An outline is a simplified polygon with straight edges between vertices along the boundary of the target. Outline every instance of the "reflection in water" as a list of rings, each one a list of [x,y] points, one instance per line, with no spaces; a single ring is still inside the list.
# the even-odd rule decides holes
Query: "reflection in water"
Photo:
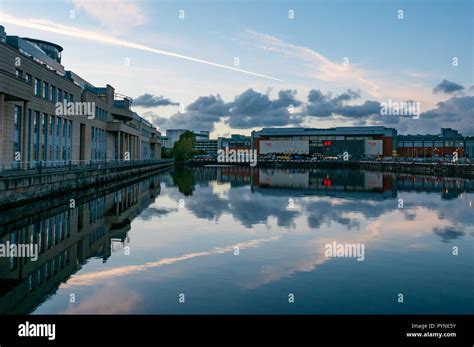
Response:
[[[26,222],[26,226],[1,236],[1,243],[19,244],[30,243],[37,244],[39,249],[39,257],[38,261],[32,261],[28,258],[0,258],[0,313],[28,313],[44,300],[46,296],[56,289],[58,285],[72,274],[79,271],[88,258],[100,258],[105,263],[112,253],[127,247],[128,239],[127,234],[130,229],[130,221],[152,202],[155,196],[159,194],[160,184],[158,177],[153,177],[106,195],[91,197],[89,201],[73,209],[67,205],[58,213],[46,213]],[[15,222],[21,224],[26,221]]]
[[[95,196],[74,209],[52,210],[0,226],[2,243],[38,242],[41,254],[38,262],[17,258],[0,258],[0,313],[357,313],[473,313],[473,260],[474,215],[472,206],[474,182],[469,180],[349,170],[263,169],[231,167],[205,167],[171,171],[101,196]],[[350,258],[326,258],[323,245],[334,242],[365,245],[365,260],[360,262]],[[177,299],[179,293],[186,293],[186,305],[180,304]],[[403,305],[397,302],[397,293],[403,293],[407,300]],[[288,292],[296,295],[295,304],[288,304]],[[71,293],[75,295],[77,302],[70,302]],[[453,256],[453,246],[460,252]]]

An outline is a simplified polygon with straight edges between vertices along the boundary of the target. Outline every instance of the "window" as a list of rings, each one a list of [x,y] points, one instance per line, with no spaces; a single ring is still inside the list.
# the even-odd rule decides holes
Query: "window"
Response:
[[[32,82],[32,75],[27,73],[26,72],[26,77],[25,79],[27,83],[31,84]]]
[[[67,120],[64,120],[63,123],[63,133],[62,150],[62,159],[65,160],[67,159],[66,155],[67,155],[67,134]]]
[[[27,145],[26,152],[27,156],[26,160],[29,162],[31,158],[30,147],[31,149],[31,135],[32,117],[32,113],[31,109],[28,110],[27,129],[27,133],[26,137],[27,141]]]
[[[45,82],[43,82],[42,87],[42,94],[41,94],[44,99],[47,99],[46,94],[47,96],[48,90],[48,84]]]
[[[68,98],[68,93],[66,92],[64,92],[64,101],[68,102],[69,96]]]
[[[57,94],[57,90],[55,86],[52,86],[51,89],[51,100],[56,103],[58,101]]]
[[[62,104],[63,100],[63,94],[62,90],[58,88],[58,102],[61,102]]]
[[[33,124],[34,130],[34,147],[33,145],[34,153],[34,159],[35,161],[39,160],[39,127],[40,117],[40,113],[39,111],[35,111],[34,122],[34,126]]]
[[[41,96],[41,81],[39,79],[35,78],[35,82],[34,87],[36,97],[37,96]]]
[[[49,142],[50,154],[50,160],[54,160],[54,138],[55,120],[55,116],[51,115],[50,118],[49,134],[50,134]]]
[[[21,143],[22,121],[22,108],[19,106],[15,106],[14,116],[14,120],[13,149],[13,158],[15,161],[16,157],[16,153],[21,153]]]
[[[42,129],[41,144],[42,160],[47,160],[47,133],[48,119],[48,115],[44,113],[43,113],[42,117],[42,121],[41,125]]]
[[[71,160],[72,160],[72,151],[73,133],[72,122],[73,121],[69,120],[68,125],[69,138],[68,151],[68,159]]]
[[[23,71],[18,69],[16,69],[16,77],[22,79],[23,79]]]
[[[61,135],[62,119],[58,117],[57,119],[56,138],[56,156],[57,160],[60,160],[61,158]]]

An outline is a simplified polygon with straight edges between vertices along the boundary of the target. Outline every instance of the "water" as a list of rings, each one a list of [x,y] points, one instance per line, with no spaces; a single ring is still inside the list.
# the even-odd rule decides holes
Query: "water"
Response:
[[[251,169],[247,167],[223,167],[219,168],[200,168],[167,172],[104,196],[98,196],[72,210],[66,208],[23,224],[17,228],[11,223],[2,229],[1,240],[23,240],[35,235],[45,244],[38,262],[0,258],[0,313],[53,313],[160,314],[202,313],[235,314],[267,314],[290,313],[318,314],[423,313],[474,313],[474,232],[474,181],[405,175],[397,176],[387,173],[354,171]],[[362,262],[355,257],[327,257],[325,246],[332,243],[365,246]]]

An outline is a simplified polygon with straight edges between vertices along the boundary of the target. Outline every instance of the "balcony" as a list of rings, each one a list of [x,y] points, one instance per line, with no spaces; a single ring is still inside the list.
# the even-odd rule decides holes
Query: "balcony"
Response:
[[[133,113],[130,108],[132,103],[132,99],[131,98],[121,94],[115,93],[114,96],[113,105],[111,111],[112,115],[117,119],[125,122],[130,121],[134,119]]]

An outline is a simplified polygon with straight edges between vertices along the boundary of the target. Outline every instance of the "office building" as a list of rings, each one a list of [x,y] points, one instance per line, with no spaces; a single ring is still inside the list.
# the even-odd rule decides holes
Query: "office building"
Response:
[[[154,126],[131,110],[132,98],[116,93],[112,86],[96,87],[71,71],[67,71],[61,63],[63,48],[57,44],[40,40],[6,35],[4,28],[0,25],[0,159],[3,163],[22,162],[36,163],[45,161],[51,164],[72,161],[105,160],[126,160],[161,159],[160,133]]]

